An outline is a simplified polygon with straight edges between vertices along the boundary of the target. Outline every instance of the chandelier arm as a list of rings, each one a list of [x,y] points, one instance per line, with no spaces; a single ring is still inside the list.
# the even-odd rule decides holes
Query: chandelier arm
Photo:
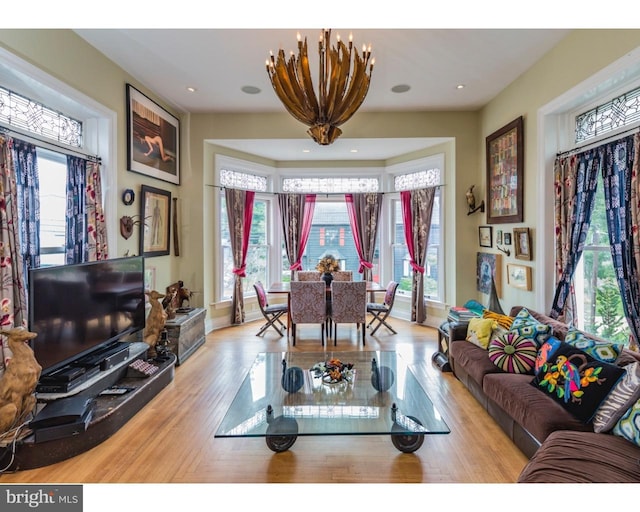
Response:
[[[275,73],[271,78],[272,85],[276,94],[287,110],[293,117],[306,124],[308,121],[305,111],[300,107],[289,76],[285,73]]]
[[[341,116],[343,98],[347,89],[351,67],[351,64],[348,51],[344,43],[338,41],[338,49],[332,49],[331,54],[331,71],[328,96],[327,101],[326,121],[332,124],[335,119]]]
[[[297,65],[297,79],[305,101],[304,101],[309,118],[314,122],[318,119],[319,108],[311,76],[309,65],[307,42],[305,37],[304,43],[299,50],[299,57]]]
[[[335,120],[337,125],[343,124],[356,112],[363,102],[367,94],[370,82],[370,76],[366,72],[366,62],[358,56],[356,51],[354,62],[354,72],[351,80],[349,84],[349,88],[340,107],[342,110],[341,114]]]

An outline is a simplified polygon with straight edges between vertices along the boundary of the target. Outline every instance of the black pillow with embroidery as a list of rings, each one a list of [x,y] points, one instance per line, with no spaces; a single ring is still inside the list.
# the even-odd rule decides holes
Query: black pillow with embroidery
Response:
[[[583,423],[589,422],[602,402],[624,373],[624,369],[612,364],[597,360],[581,350],[562,342],[547,361],[542,365],[531,384],[547,394]]]

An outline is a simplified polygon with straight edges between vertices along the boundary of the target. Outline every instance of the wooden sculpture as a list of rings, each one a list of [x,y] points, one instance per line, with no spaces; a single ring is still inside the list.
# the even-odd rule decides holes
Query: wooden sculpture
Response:
[[[35,338],[38,334],[30,332],[24,328],[20,327],[1,331],[0,334],[8,337],[8,345],[13,355],[7,364],[5,371],[0,381],[0,434],[5,433],[24,422],[28,415],[33,412],[36,404],[35,390],[42,369],[36,360],[32,349],[28,344],[29,340]]]
[[[167,318],[167,314],[159,300],[165,295],[153,290],[145,293],[149,298],[151,309],[147,317],[143,334],[143,341],[149,345],[148,355],[151,357],[156,357],[157,353],[155,347],[159,339]]]

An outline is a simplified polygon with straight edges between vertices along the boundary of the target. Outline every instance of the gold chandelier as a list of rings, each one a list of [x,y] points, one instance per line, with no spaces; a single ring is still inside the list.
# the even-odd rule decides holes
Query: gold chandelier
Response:
[[[371,46],[362,48],[362,56],[354,49],[351,35],[347,46],[337,36],[337,48],[330,46],[331,30],[326,29],[321,32],[319,43],[319,78],[318,97],[316,97],[310,72],[306,36],[303,43],[298,33],[298,56],[291,52],[288,62],[285,58],[284,51],[280,49],[276,60],[272,52],[266,63],[266,68],[274,90],[290,114],[295,118],[309,127],[307,133],[320,145],[330,145],[343,131],[338,127],[351,118],[363,102],[368,92],[374,60],[369,64],[371,53]]]

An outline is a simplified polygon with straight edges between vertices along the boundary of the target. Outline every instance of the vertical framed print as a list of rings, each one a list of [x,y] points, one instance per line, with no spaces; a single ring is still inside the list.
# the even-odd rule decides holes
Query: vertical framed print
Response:
[[[491,248],[492,246],[492,227],[488,226],[479,226],[479,243],[480,247]]]
[[[524,154],[523,117],[521,116],[512,122],[488,136],[486,142],[487,223],[491,224],[523,222],[523,208],[524,186],[523,176]]]
[[[127,154],[128,170],[156,178],[176,185],[180,185],[180,124],[178,119],[128,83],[126,87],[127,109]]]
[[[171,196],[170,192],[148,186],[142,185],[141,190],[141,202],[140,217],[143,221],[139,223],[141,227],[140,240],[140,255],[147,257],[168,255],[170,250],[170,230]]]
[[[531,240],[529,232],[529,228],[514,228],[513,231],[515,251],[515,258],[525,260],[532,260],[531,251]]]
[[[502,297],[502,281],[501,277],[502,259],[501,254],[492,254],[477,252],[477,290],[486,294],[491,294],[492,280],[495,285],[498,297]]]

